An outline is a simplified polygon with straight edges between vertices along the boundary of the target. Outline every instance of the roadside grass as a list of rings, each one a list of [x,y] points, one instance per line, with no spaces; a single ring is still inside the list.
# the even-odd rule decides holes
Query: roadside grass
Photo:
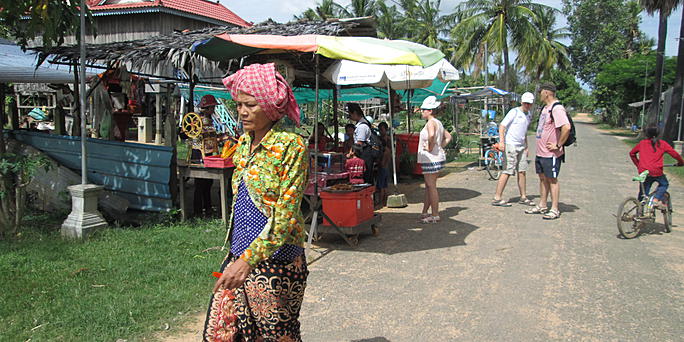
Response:
[[[210,273],[216,270],[225,253],[214,247],[222,243],[225,231],[219,220],[192,221],[184,223],[165,223],[157,217],[139,229],[104,229],[85,241],[66,241],[59,236],[59,226],[64,219],[64,215],[38,214],[27,217],[27,225],[16,240],[0,242],[0,293],[0,341],[85,341],[148,340],[167,326],[174,329],[198,311],[198,303],[207,302],[213,283]]]
[[[627,155],[631,149],[640,141],[637,138],[638,134],[626,129],[617,129],[605,124],[600,124],[596,127],[603,131],[607,134],[623,137],[619,139],[630,147],[624,151]],[[673,177],[684,183],[684,167],[665,167],[664,170],[666,175]],[[671,164],[675,164],[678,162],[668,154],[665,154],[663,163],[666,165]]]

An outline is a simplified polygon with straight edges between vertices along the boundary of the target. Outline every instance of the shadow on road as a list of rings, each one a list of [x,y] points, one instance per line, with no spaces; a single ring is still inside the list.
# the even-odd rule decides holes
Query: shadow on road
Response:
[[[454,219],[460,211],[468,209],[461,207],[449,207],[440,212],[441,221],[437,223],[419,224],[419,215],[415,213],[404,213],[390,212],[382,213],[382,221],[379,231],[379,235],[375,237],[368,233],[359,235],[359,246],[351,247],[335,234],[325,234],[316,242],[320,247],[341,250],[391,254],[428,250],[466,245],[465,238],[479,227]]]
[[[352,342],[391,342],[391,341],[384,337],[376,337],[372,338],[356,340],[352,340]]]
[[[652,235],[659,235],[670,234],[665,232],[665,228],[664,224],[660,223],[646,223],[641,229],[639,236]],[[619,239],[624,240],[628,240],[630,239],[626,239],[619,234],[615,235]]]
[[[456,188],[438,188],[440,202],[463,201],[477,197],[481,195],[481,193],[470,189]],[[423,203],[425,189],[417,187],[412,189],[412,192],[406,193],[407,199],[409,203]]]

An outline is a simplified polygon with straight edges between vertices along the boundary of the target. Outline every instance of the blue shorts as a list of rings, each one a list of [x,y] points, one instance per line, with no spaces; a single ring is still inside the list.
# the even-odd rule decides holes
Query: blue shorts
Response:
[[[389,169],[387,168],[380,167],[378,170],[376,185],[377,189],[383,189],[388,187],[388,185]]]
[[[562,158],[554,157],[544,157],[536,156],[535,165],[535,169],[537,174],[544,174],[548,178],[558,178],[561,166]]]

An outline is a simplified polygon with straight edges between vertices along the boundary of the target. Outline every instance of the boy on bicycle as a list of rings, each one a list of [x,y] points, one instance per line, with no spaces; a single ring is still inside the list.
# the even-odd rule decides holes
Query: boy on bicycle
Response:
[[[669,185],[667,178],[663,171],[663,157],[666,152],[678,161],[678,166],[684,166],[684,159],[665,141],[658,139],[658,127],[650,125],[645,130],[645,134],[646,138],[640,141],[629,153],[633,163],[637,166],[639,174],[647,169],[650,173],[644,182],[644,189],[647,196],[653,183],[657,181],[658,185],[655,192],[654,207],[664,209],[667,204],[662,204],[662,200]],[[639,200],[643,197],[640,189]]]

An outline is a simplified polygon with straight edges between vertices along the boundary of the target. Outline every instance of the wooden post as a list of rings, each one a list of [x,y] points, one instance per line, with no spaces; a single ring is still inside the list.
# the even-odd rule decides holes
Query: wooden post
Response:
[[[14,130],[19,129],[20,124],[19,123],[19,111],[18,107],[19,103],[19,95],[17,94],[10,103],[10,120],[11,128]]]
[[[183,189],[184,183],[181,178],[180,183],[177,174],[177,140],[175,114],[176,116],[176,103],[172,100],[171,91],[172,84],[168,84],[166,88],[166,114],[164,138],[164,145],[172,147],[172,155],[170,168],[172,176],[169,183],[173,206],[180,204],[179,197],[179,189],[181,194],[185,194]]]
[[[160,145],[162,144],[162,107],[161,84],[159,84],[159,92],[155,96],[156,117],[155,120],[156,121],[155,144]]]
[[[54,118],[55,129],[54,132],[57,135],[65,135],[66,130],[65,125],[65,110],[63,105],[65,96],[64,95],[64,90],[60,88],[57,90],[55,98],[56,98],[56,108]]]
[[[81,115],[79,114],[80,110],[80,102],[77,100],[80,99],[80,91],[78,69],[78,64],[75,60],[73,65],[74,71],[74,99],[75,99],[74,103],[79,109],[78,111],[76,110],[73,111],[73,118],[72,129],[71,136],[81,136]]]

